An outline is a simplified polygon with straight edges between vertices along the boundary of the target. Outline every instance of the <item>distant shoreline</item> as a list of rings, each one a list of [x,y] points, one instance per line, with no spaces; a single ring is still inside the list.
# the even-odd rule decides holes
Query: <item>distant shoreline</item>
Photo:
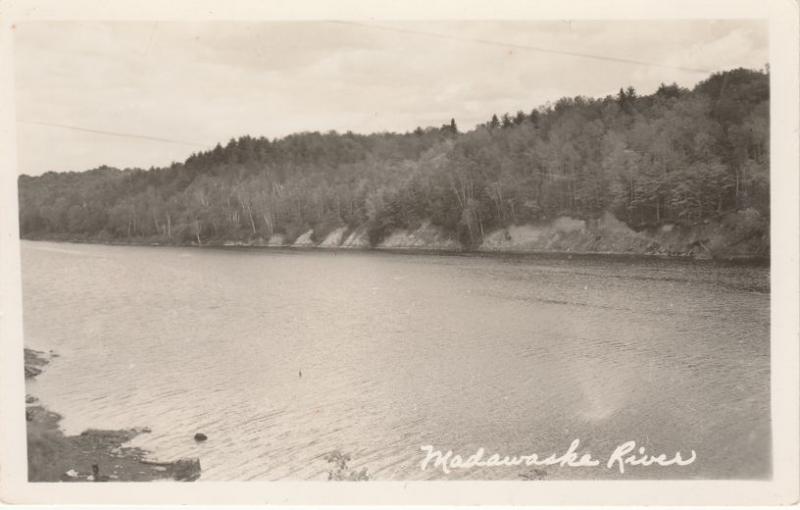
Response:
[[[511,259],[546,259],[599,258],[611,260],[662,260],[763,267],[770,267],[770,257],[762,255],[730,255],[714,257],[689,254],[670,254],[627,252],[595,252],[555,250],[551,251],[516,249],[509,250],[465,249],[460,250],[443,248],[414,246],[406,247],[358,247],[307,245],[272,245],[231,241],[210,241],[206,244],[182,243],[105,241],[93,239],[59,238],[47,237],[20,237],[24,241],[98,245],[103,246],[160,247],[235,250],[260,250],[294,252],[384,253],[410,255],[458,256],[465,257],[493,257]]]

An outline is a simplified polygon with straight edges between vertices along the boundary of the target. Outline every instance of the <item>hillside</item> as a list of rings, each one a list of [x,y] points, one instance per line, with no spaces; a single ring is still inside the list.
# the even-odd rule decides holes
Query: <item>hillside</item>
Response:
[[[713,75],[690,90],[676,85],[663,85],[652,95],[639,95],[631,87],[605,98],[567,98],[526,111],[495,116],[473,130],[461,133],[454,119],[438,128],[421,128],[405,134],[301,133],[278,139],[242,137],[164,168],[120,169],[105,166],[85,171],[19,177],[20,229],[22,238],[200,245],[231,243],[414,247],[446,249],[533,250],[765,256],[769,248],[769,76],[766,72],[738,69]]]

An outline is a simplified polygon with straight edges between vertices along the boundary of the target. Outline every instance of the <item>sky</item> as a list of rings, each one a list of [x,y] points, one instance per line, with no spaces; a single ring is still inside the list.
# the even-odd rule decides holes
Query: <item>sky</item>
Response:
[[[242,135],[277,137],[300,131],[406,132],[420,126],[439,126],[454,118],[462,132],[488,120],[493,113],[525,111],[565,96],[601,97],[632,85],[640,93],[652,93],[662,81],[690,87],[713,72],[739,67],[761,69],[768,61],[766,22],[744,20],[696,21],[598,21],[252,22],[26,22],[15,28],[15,80],[19,173],[35,175],[50,171],[81,171],[105,164],[121,168],[163,166]]]

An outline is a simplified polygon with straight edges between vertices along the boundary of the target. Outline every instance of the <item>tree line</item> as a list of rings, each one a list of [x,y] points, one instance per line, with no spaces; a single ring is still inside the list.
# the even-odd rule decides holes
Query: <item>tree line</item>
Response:
[[[636,230],[671,223],[690,225],[733,210],[752,208],[769,218],[769,70],[736,69],[712,75],[691,89],[663,84],[651,95],[640,95],[630,86],[604,98],[570,97],[526,111],[496,115],[467,133],[459,131],[455,118],[439,127],[418,128],[412,132],[371,134],[302,132],[277,139],[243,136],[165,167],[145,169],[101,167],[92,170],[19,177],[20,227],[22,237],[204,244],[221,240],[250,242],[281,234],[289,242],[310,229],[318,242],[335,228],[366,229],[371,243],[377,244],[394,229],[415,227],[427,220],[455,236],[465,248],[475,247],[489,231],[511,225],[544,221],[563,215],[587,219],[609,211]]]

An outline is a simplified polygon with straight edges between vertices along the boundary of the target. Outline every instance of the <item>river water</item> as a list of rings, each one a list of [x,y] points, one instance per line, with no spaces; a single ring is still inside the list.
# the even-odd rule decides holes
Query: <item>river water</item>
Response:
[[[159,460],[199,456],[205,480],[326,479],[330,466],[323,457],[334,449],[351,456],[349,468],[366,469],[372,479],[401,480],[453,478],[520,479],[533,469],[525,466],[455,469],[448,474],[429,465],[422,471],[423,444],[466,457],[481,448],[489,455],[563,454],[574,440],[602,464],[592,468],[549,466],[537,475],[549,478],[766,478],[770,476],[769,376],[770,372],[768,267],[719,266],[708,262],[566,257],[502,258],[347,252],[131,247],[22,242],[25,345],[59,354],[27,390],[64,417],[61,428],[71,434],[90,428],[150,427],[152,431],[133,440]],[[696,460],[688,466],[607,468],[605,462],[617,446],[631,440],[653,454],[696,453]],[[205,432],[209,441],[197,444],[194,433]]]

